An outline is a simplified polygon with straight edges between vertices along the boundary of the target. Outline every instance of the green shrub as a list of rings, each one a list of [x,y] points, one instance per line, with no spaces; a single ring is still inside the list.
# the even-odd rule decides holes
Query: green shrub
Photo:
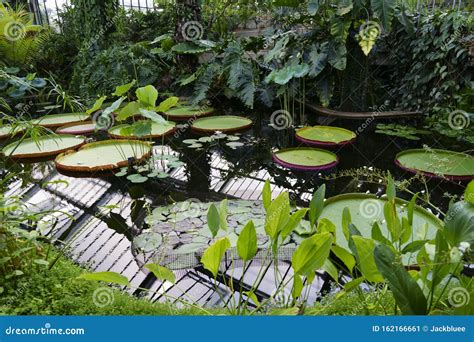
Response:
[[[109,288],[102,284],[76,278],[85,271],[63,257],[57,263],[50,271],[34,272],[21,280],[16,287],[8,290],[0,296],[0,314],[11,315],[172,315],[199,315],[205,312],[197,309],[187,309],[179,310],[176,306],[164,304],[156,304],[144,299],[139,299],[115,289]],[[50,261],[56,256],[57,251],[51,254]],[[103,298],[99,298],[101,290]],[[101,306],[109,302],[109,305]],[[98,302],[100,306],[94,303]]]

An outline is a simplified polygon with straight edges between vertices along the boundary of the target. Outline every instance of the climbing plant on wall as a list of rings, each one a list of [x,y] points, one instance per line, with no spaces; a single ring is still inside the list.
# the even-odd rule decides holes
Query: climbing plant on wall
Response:
[[[77,90],[83,82],[82,70],[97,53],[102,49],[107,46],[110,33],[114,31],[114,19],[118,9],[118,0],[71,0],[76,12],[74,18],[76,28],[80,28],[77,33],[76,42],[79,46],[80,51],[74,69],[71,87]]]

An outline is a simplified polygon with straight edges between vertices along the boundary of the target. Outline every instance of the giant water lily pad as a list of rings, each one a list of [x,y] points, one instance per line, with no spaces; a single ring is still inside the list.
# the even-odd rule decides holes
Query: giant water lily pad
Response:
[[[56,131],[57,134],[65,134],[84,135],[88,135],[92,134],[96,131],[97,127],[96,123],[92,121],[85,121],[83,122],[74,123],[70,124],[67,124],[58,128]]]
[[[309,145],[320,146],[330,146],[343,145],[348,144],[354,142],[356,138],[356,134],[353,132],[344,128],[328,126],[315,126],[311,127],[306,127],[296,130],[296,136],[297,140]]]
[[[191,127],[193,131],[200,133],[210,134],[214,133],[218,131],[227,133],[232,132],[242,131],[247,129],[252,126],[253,122],[249,119],[244,117],[236,116],[214,116],[212,117],[202,118],[194,121]]]
[[[29,159],[44,158],[54,156],[65,151],[74,149],[85,143],[85,138],[71,135],[49,135],[40,137],[34,140],[32,139],[26,139],[21,142],[17,142],[7,145],[2,152],[7,156],[13,159],[25,160]]]
[[[112,127],[109,131],[109,135],[113,138],[118,139],[155,139],[163,137],[173,133],[176,129],[176,124],[173,122],[162,123],[154,122],[150,122],[150,134],[146,134],[141,136],[136,136],[133,131],[129,136],[126,130],[132,127],[126,124]]]
[[[314,171],[328,169],[334,167],[338,164],[338,158],[334,153],[321,149],[309,147],[300,147],[296,148],[289,148],[280,150],[274,153],[273,160],[280,165],[292,169],[306,171]]]
[[[374,222],[377,222],[384,236],[388,238],[388,232],[386,223],[384,217],[384,206],[387,200],[368,194],[351,193],[336,196],[326,200],[320,219],[324,218],[330,220],[336,227],[336,240],[338,245],[349,251],[348,244],[343,232],[342,223],[342,214],[345,208],[349,208],[352,222],[364,237],[370,238]],[[422,240],[434,238],[438,229],[442,229],[443,224],[437,217],[421,207],[416,206],[414,211],[413,226],[413,235],[409,242],[413,240]],[[399,217],[407,217],[407,202],[397,198],[397,206]]]
[[[169,120],[178,121],[185,121],[190,119],[203,117],[211,115],[214,113],[214,109],[210,107],[189,106],[185,105],[186,106],[181,106],[170,109],[165,114]]]
[[[66,113],[64,114],[53,114],[44,116],[37,119],[32,120],[32,123],[45,127],[50,128],[55,128],[60,127],[66,124],[76,123],[79,122],[84,121],[90,118],[89,114],[83,113]]]
[[[24,130],[22,127],[18,126],[14,126],[6,124],[4,125],[0,125],[0,139],[7,139],[23,132]]]
[[[396,156],[395,163],[404,170],[415,173],[421,173],[429,177],[445,178],[455,180],[474,179],[474,157],[470,155],[462,153],[447,150],[431,149],[413,149],[401,152]]]
[[[61,154],[56,158],[55,163],[58,170],[66,172],[90,173],[114,170],[129,165],[129,161],[139,162],[148,158],[151,154],[151,145],[145,142],[134,140],[106,140],[87,144],[77,151]]]

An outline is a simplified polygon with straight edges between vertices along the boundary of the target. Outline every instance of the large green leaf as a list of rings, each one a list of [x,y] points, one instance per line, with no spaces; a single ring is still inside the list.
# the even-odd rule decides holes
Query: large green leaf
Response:
[[[470,203],[473,204],[474,204],[474,180],[473,181],[472,179],[466,188],[464,195],[465,200]]]
[[[127,103],[127,105],[120,110],[118,115],[116,119],[119,121],[123,121],[132,116],[135,115],[139,114],[140,109],[140,105],[137,101],[134,101]]]
[[[113,94],[111,95],[117,96],[121,96],[127,93],[136,82],[136,80],[134,80],[131,82],[123,85],[117,86]]]
[[[301,243],[295,251],[292,258],[292,264],[295,274],[307,276],[312,272],[322,267],[329,255],[333,239],[332,235],[329,233],[318,233],[302,241]]]
[[[308,3],[307,8],[308,14],[313,16],[314,15],[317,13],[320,6],[324,1],[325,0],[309,0]]]
[[[309,219],[312,226],[314,226],[316,222],[321,214],[323,210],[324,206],[325,193],[326,189],[325,184],[322,184],[317,190],[314,194],[311,200],[309,208]]]
[[[144,267],[151,271],[155,276],[158,280],[163,281],[161,282],[167,281],[173,284],[176,282],[176,278],[173,272],[167,268],[157,264],[148,264],[144,266]]]
[[[155,109],[156,112],[166,112],[173,107],[179,102],[179,98],[177,97],[170,97],[160,103]]]
[[[373,282],[382,282],[384,279],[379,272],[375,263],[374,256],[374,251],[376,244],[374,240],[365,238],[361,236],[353,235],[352,237],[357,253],[357,261],[358,267],[362,274],[368,281]]]
[[[415,280],[410,275],[400,262],[396,258],[395,254],[386,246],[381,244],[376,247],[374,252],[375,262],[379,271],[388,283],[397,304],[401,311],[405,315],[425,315],[427,312],[427,301],[422,291]]]
[[[271,190],[270,181],[268,180],[266,180],[263,188],[262,197],[264,207],[265,211],[268,211],[268,209],[271,203]]]
[[[283,241],[285,240],[287,236],[291,234],[296,228],[306,214],[308,210],[307,208],[303,208],[298,210],[292,214],[291,215],[288,221],[281,231],[281,237]]]
[[[242,260],[247,261],[251,260],[256,254],[258,250],[257,239],[257,235],[255,227],[253,221],[249,221],[245,226],[241,232],[238,239],[237,244],[237,251],[239,256]]]
[[[218,210],[214,203],[210,205],[207,215],[207,222],[213,238],[216,236],[220,227],[220,215]]]
[[[467,242],[472,246],[474,243],[474,204],[461,201],[452,205],[448,211],[445,218],[445,227],[443,230],[444,235],[451,246],[458,246],[462,242]]]
[[[349,271],[351,274],[356,262],[354,256],[351,254],[345,249],[336,245],[333,245],[331,249],[335,256],[342,261]]]
[[[155,87],[151,85],[147,85],[147,86],[139,88],[136,91],[136,95],[140,103],[143,107],[150,108],[154,108],[158,97],[158,92]]]
[[[288,192],[282,192],[276,199],[272,201],[268,209],[265,222],[265,231],[272,241],[275,241],[278,235],[283,228],[289,220],[290,206]]]
[[[389,32],[391,28],[392,21],[395,11],[397,0],[371,0],[371,6],[373,11],[381,21],[385,32]]]
[[[227,199],[225,199],[221,201],[219,208],[219,218],[220,228],[225,231],[229,230],[228,229],[227,217],[228,213],[227,207],[228,203]]]
[[[102,106],[104,101],[105,101],[107,97],[105,96],[103,96],[96,100],[96,101],[92,107],[90,109],[86,110],[86,114],[90,114],[89,115],[101,109]]]
[[[203,263],[204,268],[211,272],[216,279],[218,273],[220,264],[222,259],[226,252],[231,246],[231,244],[228,238],[224,236],[224,238],[218,240],[213,244],[206,249],[201,259],[202,265]]]
[[[118,285],[129,286],[130,284],[127,278],[124,276],[115,272],[97,272],[95,273],[86,273],[82,274],[77,278],[82,279],[96,281],[103,281],[103,282],[116,284]]]

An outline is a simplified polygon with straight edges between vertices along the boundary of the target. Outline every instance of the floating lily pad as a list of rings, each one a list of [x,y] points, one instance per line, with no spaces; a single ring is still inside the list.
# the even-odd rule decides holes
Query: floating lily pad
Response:
[[[175,127],[175,123],[171,122],[163,123],[151,122],[151,129],[150,134],[142,135],[144,136],[128,135],[124,134],[124,130],[132,126],[125,124],[112,127],[108,132],[109,132],[110,137],[117,139],[155,139],[163,137],[173,133],[176,129]]]
[[[253,221],[256,229],[259,248],[265,249],[269,247],[269,241],[265,231],[265,212],[261,201],[251,201],[231,200],[227,201],[226,229],[220,229],[214,238],[207,224],[207,215],[209,207],[213,204],[220,209],[221,203],[205,203],[194,199],[186,201],[175,203],[168,206],[155,208],[144,220],[150,227],[145,236],[137,243],[132,243],[132,251],[138,262],[157,262],[172,269],[188,268],[197,266],[204,250],[216,239],[227,237],[231,242],[233,256],[237,254],[235,248],[238,238],[244,226],[249,220]],[[281,260],[289,260],[296,246],[295,241],[296,234],[292,234],[283,243],[283,250],[277,257]],[[142,240],[147,239],[150,231],[161,234],[163,238],[162,244],[151,251],[144,250],[143,246],[149,246]],[[265,250],[261,250],[259,256],[264,259]],[[257,256],[256,260],[261,260]]]
[[[91,121],[86,121],[82,122],[69,124],[59,127],[56,131],[56,133],[61,134],[85,135],[89,135],[94,133],[96,130],[96,123],[95,123]]]
[[[169,110],[165,114],[169,120],[178,121],[185,121],[190,119],[203,117],[211,115],[214,113],[214,109],[210,107],[186,106],[179,106],[181,107],[176,107]]]
[[[330,220],[336,227],[336,236],[337,244],[349,251],[348,244],[343,232],[341,216],[344,208],[349,208],[352,222],[364,237],[370,238],[374,222],[378,222],[380,228],[384,236],[389,237],[386,223],[384,219],[384,206],[387,200],[368,194],[351,193],[333,197],[326,200],[320,219],[324,218]],[[414,211],[413,226],[413,240],[421,240],[434,238],[438,229],[442,229],[443,224],[437,217],[421,207],[416,206]],[[406,217],[407,213],[407,202],[397,198],[397,208],[400,217]]]
[[[65,125],[66,124],[76,123],[84,121],[90,118],[89,114],[81,113],[66,113],[64,114],[56,114],[48,115],[32,120],[32,123],[45,127],[50,128],[57,128]]]
[[[4,148],[2,152],[13,159],[24,160],[51,157],[66,151],[77,148],[85,143],[85,138],[71,135],[47,135],[34,140],[32,139],[25,139],[20,143],[16,142],[8,145]]]
[[[106,140],[87,144],[77,151],[70,153],[65,153],[58,156],[55,161],[56,166],[58,170],[69,172],[80,172],[89,173],[114,170],[128,165],[130,160],[137,162],[142,161],[151,156],[151,147],[148,143],[137,140]]]
[[[235,148],[240,147],[244,146],[244,143],[240,142],[233,141],[226,143],[226,145],[233,149],[237,149]]]
[[[0,125],[0,139],[6,139],[14,136],[23,132],[25,130],[24,129],[18,126],[6,125]]]
[[[447,150],[431,149],[413,149],[401,152],[396,156],[395,163],[404,170],[414,173],[418,173],[419,172],[429,177],[444,178],[455,180],[465,180],[474,179],[474,157],[470,155],[462,153]]]
[[[280,150],[274,153],[273,160],[280,165],[292,169],[306,171],[314,171],[327,169],[335,167],[338,163],[338,157],[333,153],[322,149],[307,147],[300,147],[296,148],[289,148]]]
[[[328,126],[315,126],[311,127],[306,127],[296,130],[296,139],[304,143],[309,145],[320,146],[332,146],[343,145],[348,144],[354,142],[356,138],[356,134],[353,132],[344,128]]]
[[[191,127],[192,130],[199,133],[211,134],[215,132],[226,132],[226,133],[246,130],[247,129],[252,126],[253,122],[249,119],[244,117],[236,116],[214,116],[212,117],[202,118],[194,121]]]

